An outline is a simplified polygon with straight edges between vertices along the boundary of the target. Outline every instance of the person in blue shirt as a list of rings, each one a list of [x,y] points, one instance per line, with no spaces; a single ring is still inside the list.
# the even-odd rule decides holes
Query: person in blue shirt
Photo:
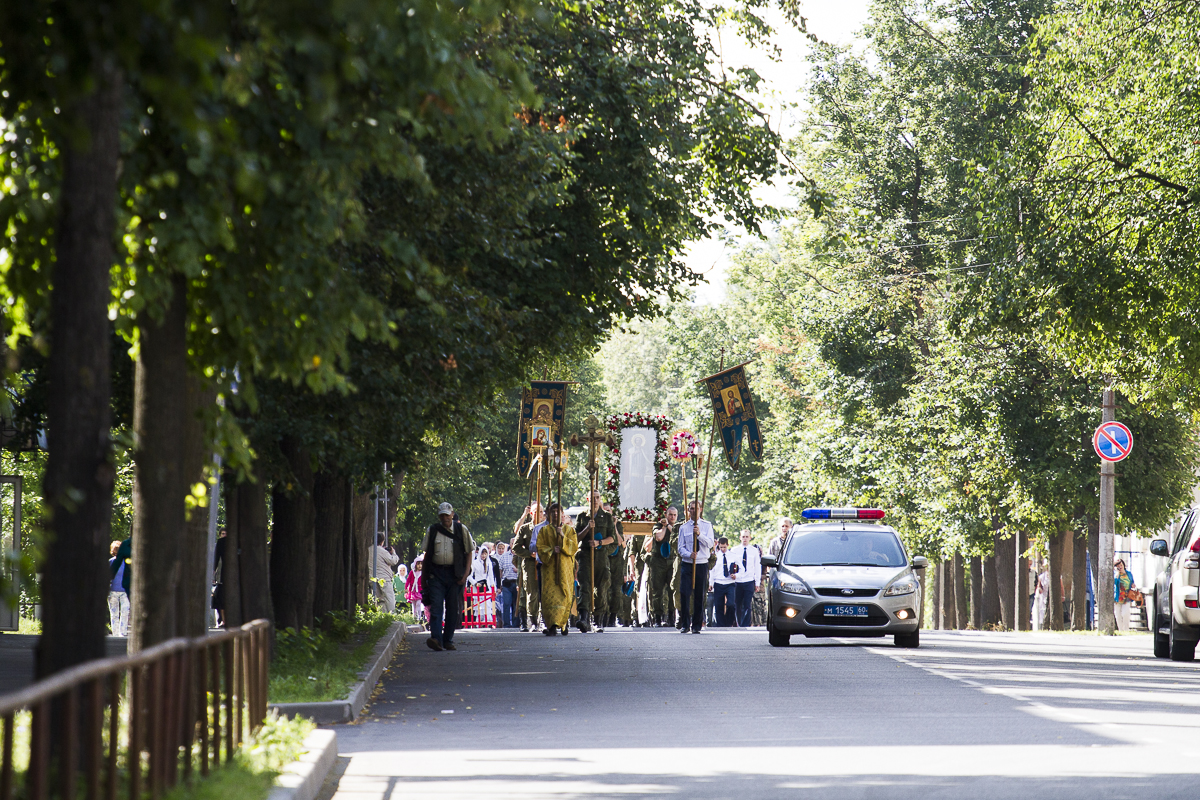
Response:
[[[129,556],[128,539],[126,542],[112,541],[110,545],[110,558],[109,563],[111,579],[108,603],[110,614],[110,628],[112,636],[127,636],[130,611],[129,584]],[[126,555],[121,555],[123,547]]]

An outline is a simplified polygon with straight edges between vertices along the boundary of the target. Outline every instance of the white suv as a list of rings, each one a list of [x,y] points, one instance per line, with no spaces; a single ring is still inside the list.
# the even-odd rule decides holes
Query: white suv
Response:
[[[1154,634],[1154,656],[1178,661],[1194,660],[1197,643],[1200,639],[1200,507],[1188,511],[1172,542],[1158,538],[1151,542],[1150,550],[1152,554],[1169,558],[1167,565],[1156,579],[1152,608],[1152,622]]]

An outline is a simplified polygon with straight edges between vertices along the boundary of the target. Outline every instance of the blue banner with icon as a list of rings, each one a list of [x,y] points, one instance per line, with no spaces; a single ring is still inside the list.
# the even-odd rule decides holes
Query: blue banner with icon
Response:
[[[744,371],[744,365],[739,365],[704,379],[710,395],[716,422],[730,467],[735,470],[739,467],[745,448],[749,448],[756,458],[762,457],[762,441],[752,397]]]
[[[516,464],[522,477],[528,473],[537,448],[551,445],[560,452],[567,397],[567,382],[549,381],[533,381],[530,387],[523,389],[520,410]]]

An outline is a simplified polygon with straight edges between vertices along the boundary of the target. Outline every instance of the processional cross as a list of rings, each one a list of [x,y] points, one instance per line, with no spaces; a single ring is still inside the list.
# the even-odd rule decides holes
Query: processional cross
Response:
[[[612,436],[601,428],[599,421],[594,415],[590,415],[583,421],[587,433],[583,435],[573,434],[570,440],[571,447],[588,446],[587,468],[590,480],[589,501],[589,525],[594,526],[597,511],[594,499],[597,483],[597,474],[599,467],[597,459],[598,448],[603,445],[613,448],[617,445]],[[594,537],[589,537],[590,542],[592,582],[593,593],[595,590],[595,545]]]
[[[600,428],[600,423],[594,415],[589,415],[584,421],[585,428],[587,433],[583,435],[575,434],[571,436],[570,443],[572,447],[588,446],[588,458],[586,467],[594,485],[598,469],[597,452],[599,447],[605,445],[615,448],[615,441],[612,436]]]

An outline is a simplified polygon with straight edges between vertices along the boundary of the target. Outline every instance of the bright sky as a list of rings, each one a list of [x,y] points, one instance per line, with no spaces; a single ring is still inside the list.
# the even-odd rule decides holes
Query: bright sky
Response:
[[[780,112],[779,102],[802,102],[809,44],[803,35],[793,29],[777,13],[768,17],[776,29],[783,56],[781,61],[773,61],[763,52],[752,49],[731,33],[723,33],[722,42],[725,66],[750,65],[764,78],[777,98],[772,104],[777,108],[771,115],[773,122],[787,137],[796,131],[796,110]],[[842,45],[851,45],[857,41],[855,34],[866,21],[870,0],[805,0],[802,7],[808,22],[808,30],[824,41]],[[717,237],[689,244],[685,260],[692,270],[706,275],[708,282],[697,287],[697,302],[705,304],[719,303],[725,296],[725,274],[729,261],[728,247]],[[774,187],[762,187],[760,195],[778,204],[790,204],[785,196]]]

